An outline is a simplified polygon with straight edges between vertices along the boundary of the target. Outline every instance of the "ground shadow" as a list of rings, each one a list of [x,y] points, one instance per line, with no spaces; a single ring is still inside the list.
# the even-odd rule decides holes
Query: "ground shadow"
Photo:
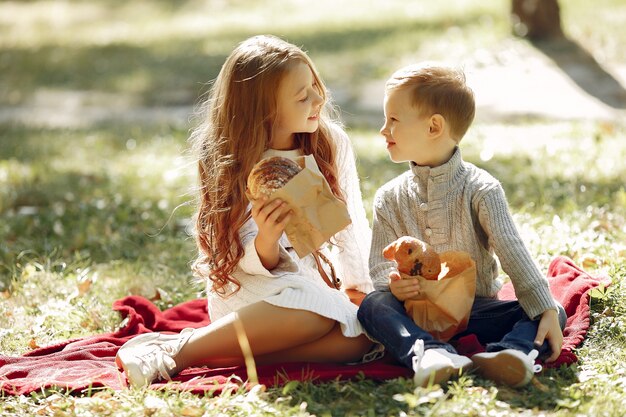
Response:
[[[598,63],[596,59],[583,47],[575,41],[565,37],[548,40],[532,41],[533,45],[548,57],[582,89],[590,95],[595,97],[607,105],[617,109],[626,109],[626,90],[620,82]]]

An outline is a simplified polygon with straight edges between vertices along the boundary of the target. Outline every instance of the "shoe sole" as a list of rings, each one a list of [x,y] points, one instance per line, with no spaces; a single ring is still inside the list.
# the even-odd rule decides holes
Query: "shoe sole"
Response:
[[[417,386],[426,387],[430,385],[440,384],[447,381],[452,377],[466,372],[472,368],[472,364],[471,362],[466,365],[458,367],[452,366],[444,366],[438,369],[434,370],[425,378],[421,381],[414,378],[414,381]]]
[[[491,357],[484,357],[476,356],[472,357],[477,373],[486,379],[492,380],[497,383],[507,385],[513,387],[520,387],[525,385],[532,379],[532,375],[528,376],[525,363],[518,357],[507,352],[503,352]]]
[[[453,374],[459,370],[452,367],[443,367],[432,372],[425,378],[421,381],[414,378],[414,381],[417,386],[426,387],[431,385],[440,384],[450,379]]]

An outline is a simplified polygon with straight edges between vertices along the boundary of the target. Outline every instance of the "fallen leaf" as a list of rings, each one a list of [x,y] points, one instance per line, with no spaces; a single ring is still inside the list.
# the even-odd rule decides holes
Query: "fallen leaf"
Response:
[[[40,347],[37,342],[35,338],[31,338],[28,344],[29,348],[34,350],[40,348]]]

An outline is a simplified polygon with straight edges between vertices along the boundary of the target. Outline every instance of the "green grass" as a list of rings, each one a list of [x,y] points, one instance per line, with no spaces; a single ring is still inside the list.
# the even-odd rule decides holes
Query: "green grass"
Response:
[[[410,380],[332,382],[321,384],[295,382],[265,391],[231,391],[217,396],[170,392],[96,390],[71,394],[49,390],[24,397],[4,397],[0,402],[1,415],[219,415],[290,416],[397,415],[536,416],[623,415],[626,382],[626,288],[626,186],[626,124],[622,121],[555,121],[537,117],[503,122],[478,120],[461,144],[466,159],[490,171],[503,182],[515,220],[532,253],[544,271],[554,255],[567,255],[591,272],[611,275],[614,284],[592,298],[591,327],[587,338],[576,352],[581,361],[574,367],[545,371],[528,387],[516,390],[496,386],[469,373],[456,382],[426,389],[415,388]],[[509,39],[506,2],[446,2],[408,6],[402,1],[363,3],[323,0],[305,9],[302,2],[198,2],[136,1],[124,5],[105,0],[89,2],[52,2],[28,1],[0,2],[0,114],[15,107],[38,113],[50,108],[66,109],[80,119],[82,106],[114,109],[138,106],[192,106],[234,45],[251,34],[273,32],[307,48],[344,111],[355,114],[358,108],[353,101],[371,81],[385,78],[394,68],[409,61],[425,59],[465,60],[481,50],[504,49]],[[110,308],[113,301],[130,293],[152,298],[161,309],[203,295],[203,289],[193,281],[189,267],[196,250],[188,229],[195,197],[195,168],[187,152],[188,125],[155,118],[153,123],[132,123],[115,120],[51,128],[32,123],[0,122],[0,353],[14,356],[65,339],[113,331],[121,320]],[[601,0],[590,6],[583,0],[561,1],[565,31],[591,50],[602,63],[624,66],[624,6],[620,0]],[[407,167],[389,162],[382,138],[372,127],[379,123],[380,113],[348,127],[357,153],[365,204],[369,215],[374,191]],[[78,110],[63,100],[81,97]]]

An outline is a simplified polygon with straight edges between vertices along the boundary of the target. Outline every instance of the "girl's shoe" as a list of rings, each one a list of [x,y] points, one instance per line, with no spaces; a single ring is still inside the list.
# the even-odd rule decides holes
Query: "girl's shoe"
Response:
[[[535,365],[535,360],[538,355],[538,350],[533,350],[527,354],[514,349],[507,349],[496,352],[489,352],[479,353],[472,356],[472,360],[476,366],[477,373],[483,377],[497,383],[507,385],[513,387],[522,387],[529,383],[535,373],[540,372],[542,368],[541,365]]]
[[[472,366],[472,360],[464,356],[448,352],[447,350],[441,348],[429,349],[424,351],[423,340],[417,340],[414,347],[413,368],[415,373],[414,380],[416,386],[424,387],[429,385],[440,384],[446,381],[452,377],[470,369]]]
[[[187,342],[193,333],[193,329],[187,328],[176,334],[150,333],[139,335],[125,343],[119,350],[116,356],[116,364],[125,371],[129,383],[136,388],[147,386],[159,377],[163,379],[171,380],[171,376],[177,371],[175,362],[173,358]]]

